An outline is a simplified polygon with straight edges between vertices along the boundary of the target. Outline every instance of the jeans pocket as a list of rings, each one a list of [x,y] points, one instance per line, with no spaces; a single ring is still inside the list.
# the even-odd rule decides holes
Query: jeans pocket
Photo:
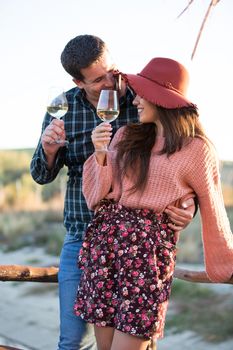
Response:
[[[64,244],[74,243],[78,242],[82,242],[83,232],[79,232],[81,231],[74,233],[66,233],[66,234],[64,238]]]

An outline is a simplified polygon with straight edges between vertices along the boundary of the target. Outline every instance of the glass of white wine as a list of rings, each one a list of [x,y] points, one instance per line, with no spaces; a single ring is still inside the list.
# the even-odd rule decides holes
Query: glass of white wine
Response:
[[[97,106],[97,114],[102,121],[110,123],[111,122],[115,120],[118,116],[120,111],[119,106],[119,104],[118,91],[114,90],[101,90]],[[108,151],[107,146],[105,146],[103,150]]]
[[[64,91],[63,88],[59,87],[51,87],[49,90],[47,107],[47,111],[51,116],[55,118],[60,119],[67,113],[68,109],[68,102]],[[62,140],[58,139],[53,142],[53,143],[66,145],[70,142],[67,140]]]

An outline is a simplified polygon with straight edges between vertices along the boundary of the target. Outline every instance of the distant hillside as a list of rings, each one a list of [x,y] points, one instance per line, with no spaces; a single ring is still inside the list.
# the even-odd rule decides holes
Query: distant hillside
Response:
[[[35,210],[43,210],[51,206],[57,209],[62,209],[66,180],[66,169],[62,169],[56,180],[51,183],[44,186],[38,185],[32,178],[30,172],[30,164],[34,150],[34,149],[18,149],[16,150],[6,150],[0,151],[0,210],[15,210],[19,211],[22,210],[26,211]]]
[[[52,251],[60,251],[64,235],[62,221],[64,195],[66,186],[67,176],[67,170],[65,167],[54,181],[50,184],[42,186],[35,183],[32,178],[29,171],[30,163],[34,149],[22,149],[18,150],[8,150],[0,151],[0,244],[7,244],[12,250],[33,242],[37,246],[42,244]],[[203,253],[201,237],[201,233],[200,216],[199,211],[188,227],[181,234],[179,244],[179,248],[178,261],[182,262],[197,263],[202,263],[203,259]],[[224,199],[232,229],[233,225],[233,162],[222,162],[221,169],[221,177]]]
[[[0,209],[11,209],[9,208],[20,210],[20,206],[24,210],[35,208],[43,208],[50,202],[56,199],[56,203],[60,202],[61,209],[63,205],[63,199],[66,183],[66,177],[67,169],[64,168],[55,181],[45,186],[38,185],[32,180],[29,169],[30,167],[30,163],[34,150],[35,149],[17,149],[15,150],[4,150],[0,151]],[[221,161],[221,179],[225,204],[227,206],[233,206],[233,162],[227,161]]]

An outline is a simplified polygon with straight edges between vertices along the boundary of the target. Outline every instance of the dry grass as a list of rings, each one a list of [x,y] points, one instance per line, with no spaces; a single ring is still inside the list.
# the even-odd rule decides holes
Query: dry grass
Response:
[[[48,254],[59,255],[63,242],[65,231],[63,224],[62,211],[42,211],[36,212],[14,212],[0,213],[0,237],[1,249],[7,251],[16,250],[26,246],[43,246]]]
[[[218,343],[224,341],[233,337],[233,292],[226,294],[219,294],[200,284],[191,283],[186,281],[175,280],[173,286],[171,300],[171,305],[173,305],[173,312],[169,313],[166,324],[166,330],[172,331],[174,333],[178,333],[187,330],[191,330],[202,336],[205,341]]]

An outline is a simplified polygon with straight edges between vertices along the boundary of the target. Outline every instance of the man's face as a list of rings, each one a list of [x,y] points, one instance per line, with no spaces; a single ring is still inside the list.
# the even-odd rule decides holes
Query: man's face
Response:
[[[85,90],[87,99],[96,107],[99,97],[100,91],[103,89],[114,89],[114,81],[113,72],[116,68],[108,51],[106,50],[102,56],[99,61],[95,62],[88,67],[81,70],[81,72],[84,78],[82,81],[74,79],[74,81],[78,87]]]

